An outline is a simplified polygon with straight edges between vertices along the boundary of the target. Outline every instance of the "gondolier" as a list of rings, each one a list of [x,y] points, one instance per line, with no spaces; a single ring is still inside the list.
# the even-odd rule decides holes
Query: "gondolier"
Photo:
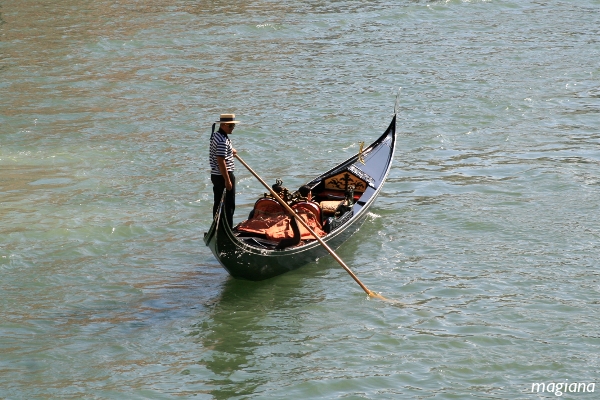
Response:
[[[211,171],[211,180],[213,184],[214,201],[213,210],[213,218],[217,212],[223,192],[226,188],[225,208],[227,221],[229,226],[233,227],[233,216],[235,208],[235,195],[234,156],[236,152],[229,137],[232,132],[239,121],[235,121],[235,114],[221,114],[220,119],[214,123],[210,141],[209,156]],[[215,132],[215,125],[219,123],[219,129]]]

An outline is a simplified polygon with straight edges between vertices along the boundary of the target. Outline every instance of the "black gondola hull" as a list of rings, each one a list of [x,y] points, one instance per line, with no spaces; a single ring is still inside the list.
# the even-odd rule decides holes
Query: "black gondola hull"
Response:
[[[257,281],[268,279],[301,267],[329,254],[325,248],[317,241],[310,241],[303,245],[280,250],[261,248],[259,243],[252,245],[238,237],[227,223],[224,214],[224,205],[222,200],[219,213],[204,238],[205,243],[210,249],[222,266],[235,278]],[[365,174],[371,184],[354,205],[352,218],[322,238],[325,243],[334,250],[338,248],[351,236],[358,231],[368,215],[368,211],[378,195],[390,169],[395,149],[396,136],[395,131],[396,115],[393,119],[385,133],[362,153],[354,156],[308,183],[313,184],[342,170],[351,168]]]

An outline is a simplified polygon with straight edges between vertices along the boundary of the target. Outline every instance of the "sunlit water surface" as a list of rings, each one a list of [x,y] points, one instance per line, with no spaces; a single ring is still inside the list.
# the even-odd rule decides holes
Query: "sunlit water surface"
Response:
[[[210,2],[153,0],[140,2],[55,0],[30,2],[0,1],[0,397],[10,399],[54,398],[351,399],[555,398],[557,393],[532,393],[532,383],[596,382],[600,375],[599,271],[600,107],[600,1],[287,1]],[[373,141],[389,123],[400,86],[397,152],[389,179],[361,230],[339,249],[339,255],[368,287],[395,302],[370,299],[336,262],[328,257],[283,276],[259,283],[232,280],[201,241],[210,224],[212,188],[208,175],[207,148],[211,125],[221,112],[234,112],[242,122],[231,137],[241,156],[270,183],[280,177],[292,189],[357,152],[359,141]],[[265,189],[238,164],[238,222]]]

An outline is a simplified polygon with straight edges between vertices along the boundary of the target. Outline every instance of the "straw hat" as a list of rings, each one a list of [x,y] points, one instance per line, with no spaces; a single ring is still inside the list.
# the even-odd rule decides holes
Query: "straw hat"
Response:
[[[218,123],[232,123],[236,124],[241,122],[240,121],[236,121],[235,118],[235,114],[220,114],[220,120],[215,122]]]

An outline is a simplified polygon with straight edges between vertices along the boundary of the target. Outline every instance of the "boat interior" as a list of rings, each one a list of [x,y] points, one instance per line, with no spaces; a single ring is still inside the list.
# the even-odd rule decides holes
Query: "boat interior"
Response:
[[[318,235],[324,236],[344,225],[353,216],[353,206],[372,183],[369,176],[352,165],[328,176],[304,186],[293,192],[288,191],[279,179],[271,188],[298,214],[305,220]],[[243,221],[234,228],[234,232],[238,239],[251,246],[269,250],[279,250],[289,247],[301,245],[316,240],[305,228],[299,239],[293,229],[292,220],[283,207],[270,193],[266,193],[257,200],[247,220]]]

